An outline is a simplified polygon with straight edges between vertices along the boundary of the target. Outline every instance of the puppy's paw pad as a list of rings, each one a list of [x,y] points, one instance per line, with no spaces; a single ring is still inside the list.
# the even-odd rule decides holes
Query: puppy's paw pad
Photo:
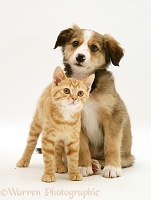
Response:
[[[120,177],[122,175],[122,171],[120,167],[109,166],[105,166],[102,172],[102,176],[106,178],[113,178]]]
[[[83,177],[82,174],[77,172],[78,173],[69,173],[70,180],[75,181],[81,181]]]
[[[92,162],[92,169],[94,174],[100,174],[101,170],[101,166],[99,162],[98,161],[93,159]]]
[[[80,172],[84,178],[85,177],[93,175],[93,172],[92,167],[80,167],[82,166],[78,167],[79,174]]]
[[[47,173],[43,175],[41,179],[43,182],[53,182],[57,179],[55,179],[55,175],[53,174],[47,174]]]

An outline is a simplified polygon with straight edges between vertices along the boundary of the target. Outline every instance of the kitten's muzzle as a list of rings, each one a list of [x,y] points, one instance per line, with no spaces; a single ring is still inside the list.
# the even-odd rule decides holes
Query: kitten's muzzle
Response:
[[[73,102],[77,100],[77,98],[76,97],[72,97]]]

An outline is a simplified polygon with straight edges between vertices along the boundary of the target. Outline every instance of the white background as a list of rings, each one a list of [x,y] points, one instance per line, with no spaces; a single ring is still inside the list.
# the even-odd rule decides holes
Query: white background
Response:
[[[108,0],[54,0],[0,0],[0,132],[1,136],[0,143],[1,147],[0,156],[1,163],[0,168],[0,200],[2,197],[2,189],[7,189],[6,194],[6,198],[13,199],[7,188],[18,188],[21,190],[40,190],[40,196],[35,197],[38,199],[46,198],[44,188],[49,187],[59,190],[63,189],[71,193],[73,189],[78,191],[91,189],[91,194],[93,188],[100,191],[98,196],[94,194],[85,197],[85,199],[151,199],[151,192],[149,186],[151,178],[151,158],[150,154],[151,150],[151,108],[150,104],[151,100],[151,28],[151,5],[149,0],[124,0],[116,0],[112,1]],[[83,28],[94,30],[102,34],[109,33],[117,40],[125,50],[125,54],[120,63],[120,67],[116,67],[111,65],[110,70],[114,73],[116,87],[127,106],[131,119],[133,135],[133,146],[132,151],[136,158],[136,164],[131,168],[123,170],[123,177],[111,180],[103,178],[99,175],[86,178],[81,182],[70,182],[67,175],[57,175],[57,182],[49,184],[43,183],[40,180],[43,170],[43,163],[41,155],[34,154],[29,168],[23,169],[15,169],[15,164],[24,149],[29,127],[36,105],[37,100],[42,91],[52,81],[52,73],[55,67],[59,65],[63,67],[62,62],[62,54],[60,48],[53,50],[56,39],[61,30],[71,27],[74,23]],[[35,199],[32,195],[25,194],[21,196],[17,196],[18,199]],[[78,192],[73,199],[83,199]],[[60,198],[69,199],[69,195],[59,195]],[[58,196],[52,194],[48,197],[57,200]]]

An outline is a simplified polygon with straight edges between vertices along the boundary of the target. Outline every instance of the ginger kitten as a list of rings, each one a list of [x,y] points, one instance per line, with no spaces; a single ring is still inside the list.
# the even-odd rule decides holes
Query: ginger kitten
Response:
[[[53,77],[53,81],[44,91],[39,99],[37,107],[30,129],[26,147],[23,154],[21,158],[17,163],[17,167],[26,167],[28,166],[33,152],[37,143],[38,137],[42,131],[42,148],[44,163],[44,173],[42,177],[42,181],[49,182],[55,181],[55,171],[62,173],[67,171],[66,167],[63,162],[62,157],[64,148],[67,156],[68,170],[69,176],[71,180],[82,180],[82,175],[78,171],[79,147],[79,141],[81,126],[81,111],[85,102],[88,98],[95,75],[93,74],[88,77],[82,81],[71,78],[67,78],[65,74],[61,68],[57,67],[54,72]],[[55,161],[55,156],[56,158],[56,164]]]

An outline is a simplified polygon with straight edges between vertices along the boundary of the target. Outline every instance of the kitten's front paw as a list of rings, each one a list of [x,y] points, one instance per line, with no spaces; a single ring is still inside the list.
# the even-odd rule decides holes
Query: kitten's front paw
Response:
[[[83,167],[79,166],[78,169],[78,171],[83,175],[81,176],[85,177],[93,175],[93,172],[92,167]]]
[[[65,173],[69,170],[67,168],[63,163],[61,166],[61,164],[57,166],[56,167],[56,173]]]
[[[28,166],[30,161],[29,160],[21,159],[17,162],[16,166],[19,167],[27,167]]]
[[[55,175],[53,174],[47,174],[47,173],[43,175],[41,179],[43,182],[53,182],[57,179],[55,179]]]
[[[83,177],[82,174],[81,174],[77,172],[78,173],[69,173],[70,180],[74,181],[78,181],[82,180]]]
[[[120,167],[109,166],[105,166],[102,172],[102,176],[106,178],[113,178],[120,177],[122,175],[122,171]]]

